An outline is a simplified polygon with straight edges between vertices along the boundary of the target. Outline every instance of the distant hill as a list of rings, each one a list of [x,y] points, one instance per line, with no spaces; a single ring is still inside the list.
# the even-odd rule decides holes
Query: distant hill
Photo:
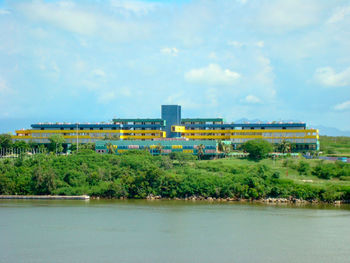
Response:
[[[313,126],[314,128],[319,129],[319,133],[320,135],[335,136],[350,136],[350,131],[345,131],[337,129],[338,128],[324,126],[320,125],[316,126]]]
[[[350,131],[344,131],[337,128],[320,125],[312,125],[311,123],[310,127],[314,128],[319,130],[319,134],[321,135],[334,136],[350,136]],[[242,118],[233,122],[238,123],[243,123],[248,122],[252,123],[261,122],[269,122],[265,120],[253,119]],[[299,122],[301,121],[295,120],[282,120],[282,122]]]

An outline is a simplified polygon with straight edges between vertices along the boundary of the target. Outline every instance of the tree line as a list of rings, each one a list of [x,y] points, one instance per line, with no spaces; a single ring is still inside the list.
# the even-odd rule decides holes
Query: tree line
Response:
[[[193,196],[197,196],[221,198],[235,198],[258,199],[270,197],[297,198],[308,200],[316,200],[329,201],[350,199],[350,185],[323,185],[301,184],[287,178],[282,178],[279,170],[259,162],[239,165],[235,165],[219,161],[203,161],[197,160],[196,156],[182,153],[175,153],[165,156],[152,156],[148,151],[131,151],[121,155],[107,154],[102,155],[90,150],[82,150],[76,154],[68,156],[49,154],[40,154],[32,158],[3,159],[0,163],[0,194],[21,194],[25,195],[34,194],[79,195],[85,194],[109,198],[145,198],[150,195],[157,195],[167,198],[183,198]],[[336,166],[329,167],[322,163],[308,170],[303,163],[285,163],[286,166],[298,165],[300,173],[308,172],[317,174],[322,178],[327,171],[334,170]],[[333,164],[339,166],[339,171],[331,176],[346,176],[349,172],[349,165]]]

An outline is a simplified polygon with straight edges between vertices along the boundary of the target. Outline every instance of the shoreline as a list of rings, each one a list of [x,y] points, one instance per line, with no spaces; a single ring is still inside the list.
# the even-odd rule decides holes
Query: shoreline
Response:
[[[177,198],[179,197],[172,198],[150,195],[145,198],[138,199],[132,198],[123,197],[117,198],[113,198],[94,196],[83,195],[75,196],[53,195],[0,195],[0,200],[143,200],[154,201],[156,200],[160,201],[164,200],[171,201],[190,201],[223,202],[259,203],[266,204],[306,204],[310,205],[331,204],[337,205],[346,204],[350,204],[350,200],[336,200],[332,202],[326,202],[318,200],[306,200],[294,198],[270,198],[256,199],[234,198],[218,198],[198,196],[194,196],[183,198]]]
[[[112,199],[119,200],[146,200],[153,201],[157,200],[162,201],[162,200],[175,201],[191,201],[195,202],[195,201],[218,202],[231,202],[252,203],[275,204],[310,204],[314,205],[327,204],[333,204],[337,205],[344,204],[350,204],[350,200],[336,200],[333,202],[327,202],[316,200],[307,200],[292,198],[291,199],[285,198],[271,198],[255,199],[233,198],[216,198],[210,197],[194,196],[183,198],[179,198],[177,197],[173,198],[169,198],[158,196],[149,195],[145,198],[139,199],[135,199],[131,198],[131,199],[125,197],[115,198],[110,198],[91,196],[90,200],[114,200]]]
[[[69,196],[49,195],[0,195],[0,199],[7,200],[22,199],[41,200],[89,200],[90,198],[91,197],[87,195],[73,196]]]

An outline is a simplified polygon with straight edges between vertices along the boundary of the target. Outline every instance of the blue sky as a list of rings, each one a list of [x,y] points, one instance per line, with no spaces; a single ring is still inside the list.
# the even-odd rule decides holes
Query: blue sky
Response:
[[[29,127],[29,123],[50,121],[85,122],[108,121],[115,117],[160,117],[160,104],[181,104],[183,117],[224,117],[228,122],[243,118],[271,121],[286,120],[306,121],[311,126],[323,125],[350,131],[350,1],[255,0],[189,1],[131,1],[121,0],[99,1],[0,1],[0,132]]]

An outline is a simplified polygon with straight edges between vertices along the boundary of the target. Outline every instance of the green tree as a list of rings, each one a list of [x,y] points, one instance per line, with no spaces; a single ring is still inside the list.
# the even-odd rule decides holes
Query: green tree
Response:
[[[114,134],[112,135],[105,135],[103,139],[104,140],[120,140],[120,135],[118,134]]]
[[[39,167],[35,168],[33,172],[32,182],[33,184],[34,190],[36,194],[51,194],[52,192],[56,187],[55,180],[54,182],[55,176],[55,174],[53,169],[39,166]]]
[[[24,141],[15,141],[12,146],[13,148],[22,149],[26,150],[30,148],[29,144]]]
[[[45,153],[49,150],[48,149],[44,144],[40,144],[38,147],[38,151],[41,153]]]
[[[260,139],[256,139],[254,140],[250,140],[246,142],[242,145],[242,149],[247,152],[249,153],[249,158],[255,160],[259,160],[263,159],[267,157],[269,153],[273,151],[273,149],[272,145],[268,142],[264,140]]]
[[[169,158],[172,160],[176,160],[181,165],[183,165],[187,162],[194,161],[196,158],[193,154],[180,152],[173,152],[169,154]]]
[[[61,145],[65,142],[65,138],[60,134],[54,134],[49,137],[50,144],[49,145],[49,149],[53,152],[57,153],[61,153],[63,150],[63,145]]]
[[[38,148],[40,145],[40,144],[31,140],[28,142],[28,145],[31,150],[32,149]]]
[[[11,148],[13,143],[12,144],[12,139],[10,134],[0,134],[0,148]]]

